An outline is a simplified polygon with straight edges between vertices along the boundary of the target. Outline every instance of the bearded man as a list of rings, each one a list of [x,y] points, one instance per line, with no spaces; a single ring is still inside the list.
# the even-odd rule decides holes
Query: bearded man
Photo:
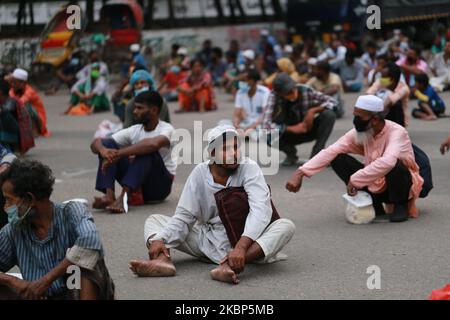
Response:
[[[130,270],[139,277],[153,277],[174,276],[177,271],[168,251],[173,248],[205,261],[219,265],[210,272],[212,279],[235,284],[239,282],[238,277],[248,263],[269,263],[286,259],[286,256],[279,252],[289,242],[295,231],[295,225],[288,219],[277,219],[273,222],[273,207],[271,207],[270,192],[262,172],[257,163],[248,158],[240,158],[238,134],[235,128],[229,125],[221,125],[210,131],[208,138],[208,149],[211,159],[196,166],[187,181],[173,217],[156,214],[149,217],[145,224],[144,236],[149,250],[149,260],[130,261]],[[248,198],[248,214],[244,221],[243,232],[236,237],[236,243],[232,243],[219,211],[224,208],[217,203],[216,194],[226,190],[226,188],[243,188]],[[229,207],[224,211],[234,211]]]
[[[296,170],[285,187],[291,192],[298,192],[301,187],[303,176],[309,177],[323,170],[330,164],[335,172],[346,184],[348,194],[354,197],[359,189],[371,193],[375,210],[379,220],[388,218],[392,222],[404,222],[410,217],[418,217],[418,211],[415,205],[415,201],[421,193],[424,180],[419,173],[419,168],[416,162],[411,141],[405,128],[394,122],[384,119],[384,104],[382,99],[375,96],[366,95],[358,97],[354,110],[354,128],[347,133],[331,146],[323,150],[312,159]],[[350,156],[349,153],[364,156],[364,164]],[[386,203],[386,210],[382,205]]]
[[[112,213],[117,214],[126,213],[124,201],[134,192],[140,192],[143,199],[139,204],[164,200],[170,194],[177,167],[177,161],[172,155],[172,137],[175,131],[172,125],[159,119],[159,115],[163,104],[163,100],[159,93],[154,91],[145,91],[136,96],[134,103],[133,115],[137,124],[128,128],[119,131],[107,139],[96,138],[91,145],[91,151],[99,157],[99,164],[95,189],[105,194],[102,198],[96,197],[93,204],[94,209],[105,209]],[[115,180],[124,188],[117,199],[115,195]]]

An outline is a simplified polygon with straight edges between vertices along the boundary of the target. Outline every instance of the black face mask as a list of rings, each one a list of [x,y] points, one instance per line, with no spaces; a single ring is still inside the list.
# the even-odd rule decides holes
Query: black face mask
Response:
[[[359,116],[355,116],[353,122],[355,129],[359,132],[363,132],[367,131],[369,123],[370,122],[372,118],[368,119],[369,120],[364,120],[360,117]]]
[[[15,88],[14,93],[18,95],[22,95],[24,93],[24,89],[22,88],[17,88],[19,89],[16,89]]]

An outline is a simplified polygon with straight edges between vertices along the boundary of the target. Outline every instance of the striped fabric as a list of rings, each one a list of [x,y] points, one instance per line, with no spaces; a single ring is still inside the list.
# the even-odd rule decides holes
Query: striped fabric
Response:
[[[99,258],[103,258],[103,250],[101,241],[92,216],[84,204],[76,202],[70,202],[66,205],[62,204],[54,204],[54,219],[47,238],[43,240],[39,240],[31,229],[27,226],[23,228],[13,228],[9,224],[0,231],[0,272],[6,272],[16,265],[18,266],[25,281],[34,281],[41,278],[52,270],[66,258],[66,254],[69,249],[75,246],[86,249],[98,251]],[[64,290],[66,286],[64,279],[60,278],[53,283],[47,294],[50,297]]]

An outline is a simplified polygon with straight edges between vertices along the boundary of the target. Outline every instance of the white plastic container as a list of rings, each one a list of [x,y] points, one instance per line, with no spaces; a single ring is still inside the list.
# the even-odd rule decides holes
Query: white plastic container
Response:
[[[370,195],[366,192],[362,191],[358,191],[358,193],[353,197],[347,194],[347,193],[343,195],[346,205],[345,215],[348,222],[352,224],[367,224],[372,222],[375,218],[375,211],[372,204],[372,199]]]

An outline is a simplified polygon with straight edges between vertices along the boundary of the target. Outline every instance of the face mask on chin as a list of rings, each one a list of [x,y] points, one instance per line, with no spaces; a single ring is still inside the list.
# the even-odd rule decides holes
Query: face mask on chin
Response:
[[[18,89],[14,89],[14,93],[17,95],[22,95],[24,92],[24,88],[16,88]]]
[[[134,90],[134,95],[137,96],[141,93],[144,92],[149,91],[149,87],[147,86],[141,88],[140,89]]]
[[[389,87],[392,83],[391,79],[387,77],[384,77],[380,78],[380,85],[385,88]]]
[[[239,81],[239,90],[240,90],[246,93],[250,90],[250,88],[247,82],[241,81]]]
[[[412,65],[416,64],[416,59],[408,57],[407,60],[408,64]]]
[[[19,217],[19,208],[23,206],[22,205],[16,206],[18,205],[13,205],[5,209],[6,214],[7,212],[8,218],[8,223],[13,227],[23,226],[26,222],[28,217],[32,215],[34,211],[30,205],[27,210],[26,209],[23,215]]]

